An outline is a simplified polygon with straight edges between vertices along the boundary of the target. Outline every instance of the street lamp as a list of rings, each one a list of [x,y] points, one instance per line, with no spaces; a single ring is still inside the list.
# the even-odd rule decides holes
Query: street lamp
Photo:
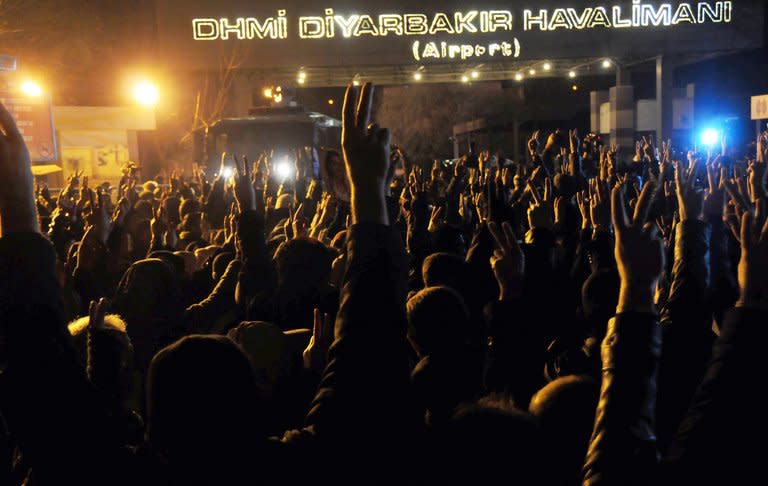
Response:
[[[33,81],[28,80],[23,82],[20,87],[22,92],[26,95],[32,97],[40,97],[43,93],[42,87],[37,83]]]
[[[156,86],[152,83],[148,81],[140,81],[133,87],[133,96],[135,101],[139,104],[145,106],[154,106],[158,103],[159,97],[159,92]]]

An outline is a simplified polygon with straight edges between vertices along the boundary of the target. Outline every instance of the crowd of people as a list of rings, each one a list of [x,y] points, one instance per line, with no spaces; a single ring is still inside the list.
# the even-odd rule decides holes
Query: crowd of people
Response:
[[[531,136],[526,160],[513,161],[485,152],[426,167],[392,144],[388,130],[371,123],[372,84],[348,88],[343,111],[342,153],[327,155],[337,175],[319,181],[298,152],[292,177],[276,178],[268,154],[254,162],[227,153],[215,175],[196,166],[189,177],[180,171],[145,180],[139,167],[128,166],[118,188],[89,187],[87,178],[75,173],[57,196],[35,184],[25,143],[6,109],[0,107],[0,484],[296,484],[372,483],[475,484],[490,480],[529,485],[761,484],[765,412],[758,394],[762,376],[760,352],[768,327],[767,131],[749,153],[738,155],[724,143],[713,153],[678,152],[671,141],[640,140],[630,154],[573,131]]]

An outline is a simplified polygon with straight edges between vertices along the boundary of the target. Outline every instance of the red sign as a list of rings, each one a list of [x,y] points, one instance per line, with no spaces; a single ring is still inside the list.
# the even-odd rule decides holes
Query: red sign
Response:
[[[58,158],[54,127],[51,110],[51,98],[45,94],[29,95],[19,90],[12,90],[0,80],[0,102],[9,110],[17,125],[27,145],[32,162],[48,162],[57,160]]]

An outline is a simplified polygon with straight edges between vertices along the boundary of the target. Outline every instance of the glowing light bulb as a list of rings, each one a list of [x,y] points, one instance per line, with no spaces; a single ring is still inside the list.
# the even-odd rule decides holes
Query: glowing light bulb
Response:
[[[547,62],[545,62],[542,67],[545,71],[550,71],[552,67],[551,63]]]
[[[26,95],[32,97],[38,97],[42,95],[43,91],[40,85],[33,81],[24,81],[20,87],[22,92]]]
[[[135,101],[144,106],[151,106],[156,105],[159,99],[159,93],[157,87],[149,81],[143,81],[136,84],[133,90],[133,94]]]

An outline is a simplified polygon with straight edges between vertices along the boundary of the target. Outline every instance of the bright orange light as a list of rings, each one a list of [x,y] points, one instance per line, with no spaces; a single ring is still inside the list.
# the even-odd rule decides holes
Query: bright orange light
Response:
[[[574,84],[574,86],[573,84],[571,88],[574,92],[579,90],[578,85]]]
[[[331,98],[330,97],[327,101],[329,105],[332,105],[336,102]]]
[[[26,95],[32,97],[38,97],[42,95],[43,91],[40,85],[33,81],[24,81],[20,87],[22,92]]]
[[[152,106],[156,105],[159,99],[159,92],[156,86],[152,83],[148,81],[143,81],[136,84],[133,89],[133,96],[136,102],[145,106]]]
[[[264,88],[263,92],[263,96],[266,98],[272,98],[273,95],[272,88],[266,87],[268,88]]]

